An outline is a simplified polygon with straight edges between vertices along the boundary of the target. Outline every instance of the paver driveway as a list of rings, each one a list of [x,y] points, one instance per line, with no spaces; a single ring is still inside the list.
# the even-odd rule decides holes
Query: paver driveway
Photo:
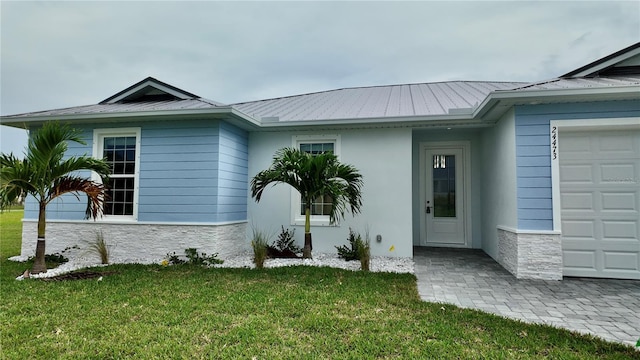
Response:
[[[478,309],[510,318],[536,323],[543,323],[576,331],[595,335],[611,341],[621,342],[635,346],[636,342],[640,336],[640,281],[634,280],[593,279],[581,278],[565,278],[561,281],[529,280],[518,280],[481,250],[431,248],[415,247],[414,251],[415,273],[418,279],[418,292],[424,301],[450,303],[461,307]]]

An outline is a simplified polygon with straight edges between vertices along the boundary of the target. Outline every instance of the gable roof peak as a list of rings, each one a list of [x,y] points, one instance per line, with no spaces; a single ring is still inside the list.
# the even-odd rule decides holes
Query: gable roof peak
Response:
[[[640,65],[636,65],[640,62],[640,41],[625,48],[608,55],[572,71],[560,76],[559,78],[571,78],[592,77],[618,75],[636,74],[640,72]]]
[[[100,102],[99,104],[129,103],[134,102],[160,101],[173,100],[184,100],[199,99],[199,96],[158,80],[150,76]]]

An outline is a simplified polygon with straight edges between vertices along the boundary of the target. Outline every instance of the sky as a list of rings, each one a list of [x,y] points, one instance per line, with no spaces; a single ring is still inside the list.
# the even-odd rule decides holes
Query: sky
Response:
[[[345,2],[310,1],[300,2],[171,2],[165,1],[115,2],[22,2],[0,1],[0,115],[6,115],[97,103],[149,76],[205,98],[228,104],[349,87],[462,80],[535,81],[553,78],[640,41],[640,1],[560,1],[541,2],[511,1],[487,2],[483,1]],[[26,132],[0,125],[0,151],[20,155],[26,145]]]

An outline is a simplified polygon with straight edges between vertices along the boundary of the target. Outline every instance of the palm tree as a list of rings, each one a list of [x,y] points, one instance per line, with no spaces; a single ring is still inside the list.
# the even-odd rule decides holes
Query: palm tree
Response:
[[[310,221],[311,207],[314,200],[322,196],[329,196],[332,200],[329,217],[331,225],[339,219],[343,219],[348,207],[353,214],[360,213],[362,178],[356,168],[350,165],[342,164],[338,161],[337,156],[330,152],[315,155],[293,148],[283,148],[276,152],[271,167],[255,175],[251,182],[252,197],[259,202],[265,188],[270,184],[284,183],[291,186],[300,193],[305,212],[305,241],[303,252],[303,258],[311,258],[312,240],[310,229]]]
[[[86,216],[94,218],[101,214],[106,192],[104,185],[110,172],[109,166],[105,161],[86,156],[69,157],[63,160],[64,154],[68,147],[68,140],[85,145],[78,131],[56,122],[47,122],[32,136],[28,144],[24,160],[20,160],[13,155],[0,154],[0,209],[4,210],[10,205],[22,194],[28,194],[34,197],[39,205],[38,228],[38,235],[35,261],[31,272],[35,274],[47,271],[44,260],[45,249],[46,206],[54,199],[64,194],[71,193],[78,199],[81,192],[86,194],[88,198]],[[77,171],[90,170],[95,172],[103,179],[103,184],[78,176]]]

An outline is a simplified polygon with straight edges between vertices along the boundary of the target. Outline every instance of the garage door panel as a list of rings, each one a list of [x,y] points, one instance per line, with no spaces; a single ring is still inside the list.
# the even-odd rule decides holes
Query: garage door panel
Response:
[[[630,192],[601,192],[602,210],[605,211],[616,211],[627,212],[631,211],[638,212],[638,199],[635,192],[628,191]]]
[[[563,166],[560,170],[560,178],[561,182],[574,183],[593,184],[593,173],[591,165],[569,165]]]
[[[592,239],[595,235],[595,222],[587,220],[562,220],[562,228],[563,238],[567,239],[571,238]]]
[[[625,163],[623,164],[609,164],[600,166],[600,175],[601,183],[613,183],[617,184],[632,183],[635,177],[636,168],[633,164]]]
[[[562,155],[568,159],[573,158],[582,158],[585,152],[590,152],[592,147],[591,144],[591,138],[582,136],[570,136],[562,139],[559,147],[562,152]]]
[[[640,270],[639,261],[639,255],[636,253],[607,251],[603,252],[604,258],[604,266],[603,270],[617,270],[638,271]]]
[[[565,250],[563,253],[563,262],[566,264],[570,264],[568,267],[575,269],[591,270],[595,271],[596,267],[596,257],[594,251],[577,251]]]
[[[601,134],[596,137],[598,146],[598,149],[600,153],[616,156],[634,151],[634,138],[632,134],[611,133],[609,134]]]
[[[587,192],[582,192],[580,193],[563,193],[561,197],[563,208],[569,210],[573,210],[592,211],[594,207],[594,200],[593,193]]]
[[[561,132],[559,138],[561,223],[564,271],[565,276],[607,277],[640,280],[640,130],[599,132],[595,131],[573,132]]]
[[[606,220],[602,221],[603,235],[603,241],[610,240],[625,239],[638,240],[638,234],[637,230],[638,222],[636,221],[609,221]]]

